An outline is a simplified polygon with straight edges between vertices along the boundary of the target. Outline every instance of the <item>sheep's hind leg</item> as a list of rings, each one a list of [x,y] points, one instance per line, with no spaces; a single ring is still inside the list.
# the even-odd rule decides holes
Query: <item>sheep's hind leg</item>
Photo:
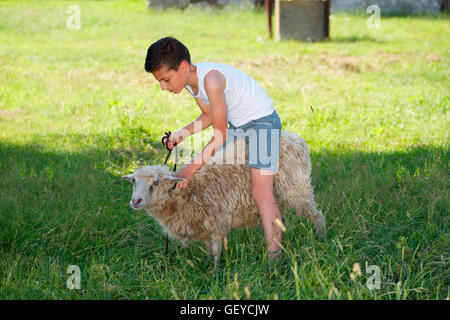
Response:
[[[315,210],[315,214],[311,219],[313,222],[320,238],[326,239],[327,232],[326,227],[326,219],[322,212],[316,209],[313,210]]]
[[[295,209],[297,213],[302,215],[311,220],[313,223],[320,238],[326,238],[326,232],[327,234],[326,225],[326,221],[325,217],[322,212],[317,209],[315,203],[304,202],[295,204]]]

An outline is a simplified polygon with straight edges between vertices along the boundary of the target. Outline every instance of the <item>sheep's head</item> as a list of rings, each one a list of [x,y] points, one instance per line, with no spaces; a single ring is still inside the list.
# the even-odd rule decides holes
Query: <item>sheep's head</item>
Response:
[[[145,166],[147,167],[142,167],[136,170],[133,174],[122,176],[122,178],[133,183],[133,192],[130,205],[135,210],[140,210],[144,208],[150,209],[156,205],[160,205],[168,196],[169,192],[174,186],[176,182],[184,181],[184,179],[171,175],[167,167],[161,166]]]

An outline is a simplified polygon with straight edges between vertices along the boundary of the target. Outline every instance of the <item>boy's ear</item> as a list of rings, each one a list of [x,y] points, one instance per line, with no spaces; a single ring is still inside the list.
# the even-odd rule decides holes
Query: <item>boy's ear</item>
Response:
[[[189,71],[190,67],[188,62],[185,60],[183,60],[180,64],[179,68],[180,68],[185,72]]]
[[[121,178],[127,180],[127,181],[132,182],[133,180],[133,174],[129,174],[131,175],[127,175],[121,176]]]

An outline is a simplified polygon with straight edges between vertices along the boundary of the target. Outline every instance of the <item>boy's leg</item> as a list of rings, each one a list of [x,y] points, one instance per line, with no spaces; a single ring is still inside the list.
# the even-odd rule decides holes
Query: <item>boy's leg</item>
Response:
[[[263,226],[264,233],[269,253],[269,258],[275,258],[281,249],[279,245],[282,240],[282,231],[275,222],[278,218],[281,222],[282,220],[281,214],[275,200],[273,189],[273,174],[270,170],[251,168],[252,181],[252,195],[258,207]]]

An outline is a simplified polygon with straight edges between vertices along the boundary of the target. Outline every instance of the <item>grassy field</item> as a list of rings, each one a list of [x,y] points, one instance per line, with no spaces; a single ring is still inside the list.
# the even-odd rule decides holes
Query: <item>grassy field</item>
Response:
[[[381,17],[381,29],[366,28],[367,15],[332,15],[330,41],[320,43],[268,40],[263,11],[218,10],[147,11],[144,1],[2,1],[0,5],[0,299],[411,299],[445,299],[449,297],[449,198],[450,15],[434,17]],[[147,48],[153,41],[170,34],[189,46],[193,62],[208,61],[223,62],[240,68],[258,80],[274,101],[285,130],[300,134],[309,144],[313,166],[312,179],[319,208],[327,217],[329,239],[320,241],[310,222],[286,211],[288,230],[283,234],[286,254],[274,274],[268,272],[262,228],[231,232],[217,274],[199,243],[183,248],[171,241],[169,258],[164,256],[165,238],[159,226],[143,212],[133,212],[129,206],[131,186],[119,177],[142,165],[163,162],[166,154],[159,141],[166,130],[177,130],[197,117],[200,111],[187,93],[176,95],[161,91],[157,82],[143,68]],[[68,266],[77,264],[81,271],[81,290],[67,290]],[[68,5],[79,5],[81,29],[68,29]],[[370,265],[380,269],[381,288],[368,289],[372,274]],[[353,268],[358,262],[361,272]]]

